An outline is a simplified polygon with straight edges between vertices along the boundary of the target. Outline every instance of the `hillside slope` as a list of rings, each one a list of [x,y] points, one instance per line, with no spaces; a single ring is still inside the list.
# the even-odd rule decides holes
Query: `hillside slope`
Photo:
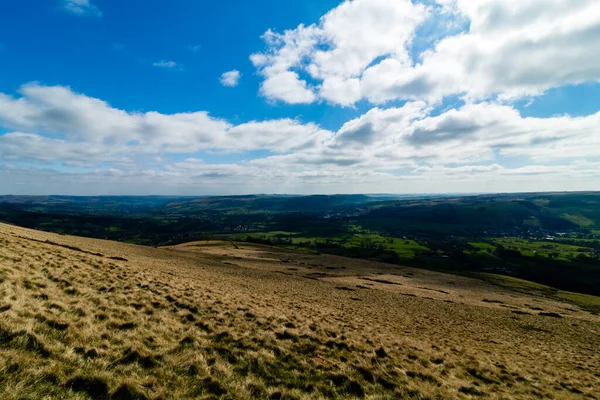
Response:
[[[215,242],[200,242],[159,249],[51,234],[0,224],[0,399],[64,398],[69,399],[148,399],[229,398],[233,399],[386,398],[429,399],[464,398],[594,398],[600,391],[600,317],[573,305],[503,289],[477,280],[421,270],[332,256],[300,254],[273,248]]]

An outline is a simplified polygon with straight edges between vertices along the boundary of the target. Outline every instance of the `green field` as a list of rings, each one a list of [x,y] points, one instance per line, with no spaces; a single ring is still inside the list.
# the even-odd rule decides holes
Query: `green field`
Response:
[[[493,256],[494,252],[496,251],[497,247],[489,243],[477,242],[468,242],[470,243],[467,243],[477,249],[475,250],[466,250],[465,253],[469,255],[486,256]]]
[[[536,256],[543,257],[552,258],[565,261],[575,258],[581,255],[587,255],[594,249],[583,246],[565,244],[552,241],[538,241],[522,239],[511,239],[494,239],[493,242],[510,250],[518,251],[524,256],[532,257]]]
[[[247,240],[248,238],[268,241],[290,248],[301,250],[328,247],[332,247],[350,250],[355,249],[364,249],[375,248],[395,253],[400,260],[411,260],[420,252],[429,251],[429,248],[409,239],[388,237],[372,233],[353,233],[341,234],[325,237],[315,237],[303,236],[292,232],[275,231],[271,232],[267,232],[243,234],[236,234],[228,236],[231,240]],[[351,231],[360,231],[359,227],[353,226]]]
[[[597,239],[562,238],[561,240],[569,240],[578,244],[567,244],[555,241],[509,238],[499,238],[497,239],[492,239],[488,242],[469,242],[468,244],[476,249],[474,250],[466,250],[464,253],[472,256],[494,256],[500,246],[508,250],[519,252],[522,256],[529,257],[537,257],[550,258],[562,261],[569,261],[581,256],[590,257],[593,250],[591,246],[596,245]]]
[[[347,248],[359,248],[373,246],[380,246],[387,250],[395,252],[400,259],[413,259],[418,252],[428,251],[429,249],[413,240],[409,240],[401,238],[394,238],[386,237],[376,234],[355,234],[343,243],[343,246]]]

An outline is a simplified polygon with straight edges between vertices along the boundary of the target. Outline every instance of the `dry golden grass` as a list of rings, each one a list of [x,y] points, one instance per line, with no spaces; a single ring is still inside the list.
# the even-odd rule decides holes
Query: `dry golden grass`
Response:
[[[160,399],[223,398],[311,399],[316,398],[423,399],[474,398],[505,399],[547,398],[564,399],[596,398],[600,390],[600,317],[573,305],[511,291],[468,278],[339,257],[306,255],[271,248],[227,243],[205,242],[158,249],[43,233],[0,224],[0,399]]]

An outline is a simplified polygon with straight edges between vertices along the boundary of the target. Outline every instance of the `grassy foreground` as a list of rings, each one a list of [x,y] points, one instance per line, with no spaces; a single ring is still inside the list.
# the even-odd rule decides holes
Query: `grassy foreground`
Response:
[[[199,398],[256,399],[366,398],[370,399],[529,398],[593,399],[600,390],[600,318],[586,310],[542,297],[511,291],[468,278],[332,256],[314,256],[265,247],[208,242],[158,249],[42,233],[0,224],[0,399],[194,399]]]
[[[532,294],[536,294],[547,297],[574,304],[584,309],[596,314],[600,314],[600,297],[584,294],[565,291],[560,290],[543,285],[508,276],[486,273],[477,273],[473,275],[481,278],[486,281],[496,285],[524,293]]]

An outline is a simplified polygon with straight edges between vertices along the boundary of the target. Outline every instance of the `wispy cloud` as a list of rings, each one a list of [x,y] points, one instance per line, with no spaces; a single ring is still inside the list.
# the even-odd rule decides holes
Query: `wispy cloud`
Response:
[[[179,64],[173,61],[169,60],[162,60],[160,61],[154,62],[152,65],[155,67],[168,69],[177,70],[182,70],[182,66]]]
[[[96,6],[92,4],[90,0],[62,0],[62,8],[66,11],[76,15],[83,16],[101,17],[103,14],[101,10]]]
[[[231,70],[233,71],[229,71],[222,74],[220,80],[221,84],[228,87],[234,87],[238,85],[239,84],[239,80],[241,77],[241,73],[237,70]]]
[[[197,52],[201,50],[201,45],[192,45],[188,47],[189,50],[193,52]]]

